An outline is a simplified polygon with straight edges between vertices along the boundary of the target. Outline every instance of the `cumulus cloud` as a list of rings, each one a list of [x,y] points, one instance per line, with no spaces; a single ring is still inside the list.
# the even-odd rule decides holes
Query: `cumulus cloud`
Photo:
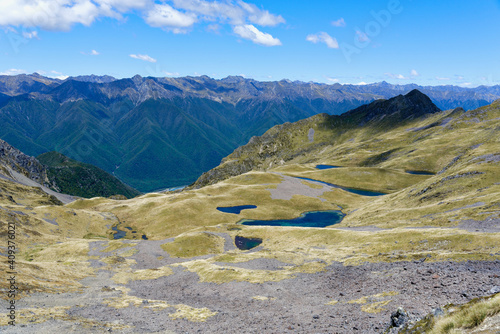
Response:
[[[136,54],[130,54],[129,56],[132,58],[141,60],[153,63],[156,63],[157,61],[157,60],[153,58],[148,55]]]
[[[419,74],[415,69],[414,69],[412,69],[410,74],[412,74],[410,75],[415,77],[420,75]]]
[[[191,27],[197,20],[196,15],[183,13],[166,4],[161,5],[157,4],[146,14],[145,20],[150,26],[171,29],[176,33],[183,32],[185,28]]]
[[[14,1],[0,1],[0,26],[12,26],[39,27],[46,30],[67,31],[75,24],[90,25],[99,17],[109,17],[117,19],[121,19],[123,14],[134,9],[145,9],[149,7],[153,4],[153,0],[45,0],[18,0]]]
[[[9,69],[3,72],[0,72],[0,75],[13,75],[26,74],[27,72],[25,70],[12,68],[13,69]]]
[[[37,27],[47,30],[68,30],[76,23],[88,26],[99,16],[109,16],[116,15],[116,13],[108,12],[108,13],[97,4],[89,0],[62,0],[58,1],[44,0],[19,0],[15,1],[0,1],[0,26],[14,26]]]
[[[313,43],[324,43],[326,44],[328,48],[337,49],[339,48],[339,45],[336,39],[330,36],[328,33],[324,32],[320,32],[316,34],[311,34],[306,37],[306,40]]]
[[[285,19],[280,15],[275,15],[266,10],[262,10],[253,4],[249,4],[242,1],[238,2],[241,7],[248,15],[248,20],[251,22],[261,26],[275,26],[281,23],[285,23]]]
[[[234,33],[242,38],[250,40],[255,43],[260,45],[269,46],[275,46],[282,45],[280,40],[267,33],[262,32],[253,25],[240,25],[233,28]]]
[[[97,3],[104,8],[108,8],[112,10],[115,9],[119,12],[126,12],[132,9],[142,9],[147,7],[151,5],[152,1],[150,0],[93,0]]]
[[[187,0],[173,0],[174,7],[196,14],[206,20],[215,21],[228,22],[233,25],[243,25],[247,22],[253,23],[262,26],[275,26],[281,23],[285,23],[284,18],[280,15],[275,15],[266,10],[263,10],[252,4],[241,1],[234,2],[226,1]]]
[[[172,0],[168,1],[142,0],[9,0],[0,2],[0,27],[37,27],[45,30],[62,31],[67,31],[77,24],[89,26],[98,19],[105,17],[122,20],[125,14],[133,12],[142,17],[149,26],[162,28],[175,33],[185,33],[196,23],[204,22],[212,26],[211,30],[219,24],[228,24],[238,31],[246,36],[253,30],[254,40],[263,41],[262,45],[278,45],[279,40],[267,34],[260,32],[257,28],[253,29],[250,26],[275,26],[286,22],[282,16],[274,14],[253,4],[238,0]],[[37,38],[37,31],[27,32],[26,38]]]
[[[341,18],[335,21],[332,21],[331,24],[336,27],[345,27],[346,25],[344,18]]]

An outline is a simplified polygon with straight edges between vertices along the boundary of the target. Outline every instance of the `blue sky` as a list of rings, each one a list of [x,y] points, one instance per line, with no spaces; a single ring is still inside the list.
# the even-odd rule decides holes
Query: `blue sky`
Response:
[[[459,85],[467,87],[500,84],[500,0],[467,1],[463,0],[422,1],[416,0],[362,0],[358,1],[316,0],[257,0],[237,1],[179,0],[1,0],[0,5],[0,74],[37,73],[52,77],[60,77],[91,74],[110,75],[121,78],[139,74],[143,76],[167,76],[206,75],[216,78],[239,75],[263,81],[286,79],[327,83],[368,83],[384,81],[398,84],[415,83],[423,85]]]

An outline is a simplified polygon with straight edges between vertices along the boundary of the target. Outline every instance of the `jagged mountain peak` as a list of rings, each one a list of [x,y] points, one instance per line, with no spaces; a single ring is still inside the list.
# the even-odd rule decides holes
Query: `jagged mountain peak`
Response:
[[[415,118],[426,114],[430,114],[441,111],[432,101],[429,97],[422,93],[418,90],[414,89],[405,95],[401,95],[388,99],[380,99],[352,110],[344,114],[344,118],[351,118],[357,121],[362,125],[375,119],[380,119],[384,117],[391,122]]]
[[[242,76],[227,76],[227,77],[220,80],[223,83],[232,84],[246,81],[247,79]]]

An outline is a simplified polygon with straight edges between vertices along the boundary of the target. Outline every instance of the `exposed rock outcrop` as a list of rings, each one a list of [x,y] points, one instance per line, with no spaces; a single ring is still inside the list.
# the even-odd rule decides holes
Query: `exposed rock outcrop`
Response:
[[[27,155],[12,146],[3,140],[0,140],[0,168],[3,167],[1,172],[8,173],[8,169],[12,169],[14,171],[19,173],[40,184],[48,187],[52,187],[47,176],[47,172],[44,166],[35,158]]]

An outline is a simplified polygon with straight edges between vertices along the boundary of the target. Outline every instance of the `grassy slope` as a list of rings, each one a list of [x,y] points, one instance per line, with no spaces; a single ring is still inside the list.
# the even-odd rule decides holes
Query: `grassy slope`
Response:
[[[62,193],[88,198],[96,197],[100,196],[107,197],[114,195],[122,195],[128,198],[136,197],[140,192],[124,184],[114,176],[92,165],[83,163],[69,158],[57,152],[48,152],[36,157],[40,162],[47,166],[48,176],[51,181],[55,182]]]
[[[77,210],[58,205],[58,201],[38,188],[29,187],[0,179],[0,225],[0,235],[5,242],[0,249],[0,267],[3,273],[7,268],[8,263],[6,258],[7,234],[9,224],[15,227],[16,264],[17,278],[20,282],[19,288],[22,294],[38,291],[71,291],[80,288],[78,280],[94,273],[88,264],[89,238],[99,238],[106,240],[109,227],[117,223],[117,218],[113,214],[84,210]],[[3,282],[1,286],[6,287]]]

